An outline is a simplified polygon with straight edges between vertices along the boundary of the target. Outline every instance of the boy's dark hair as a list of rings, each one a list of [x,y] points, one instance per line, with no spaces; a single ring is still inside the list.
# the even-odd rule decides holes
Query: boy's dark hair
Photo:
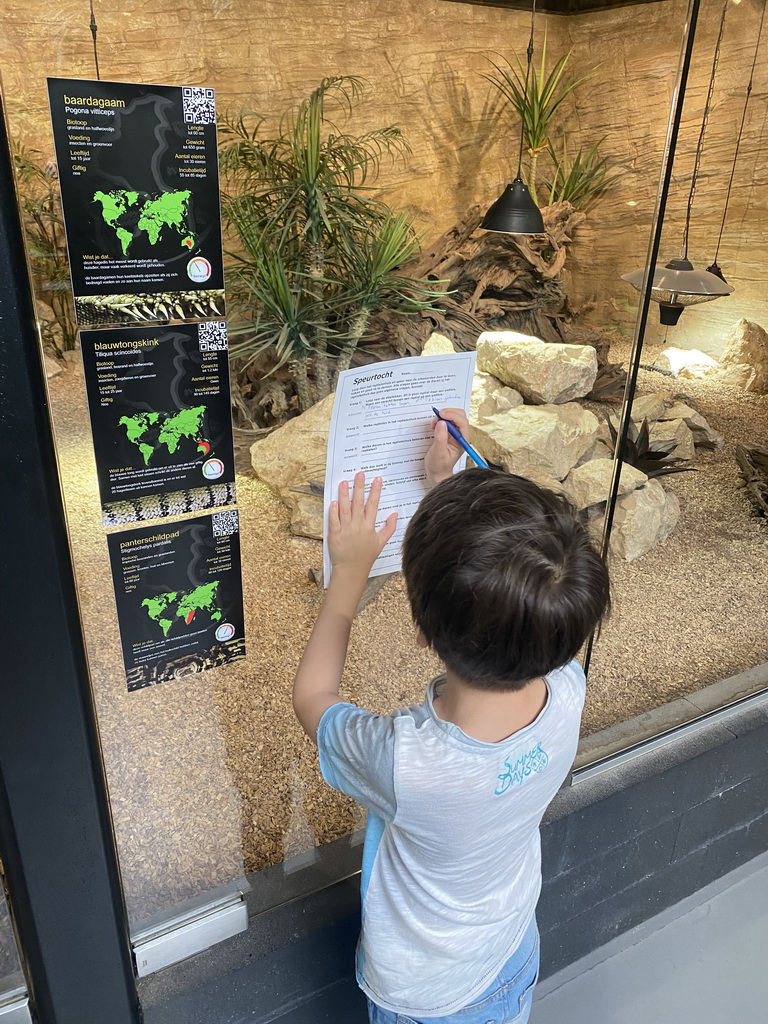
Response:
[[[610,607],[608,572],[568,500],[521,477],[483,469],[471,469],[458,473],[434,488],[422,501],[407,530],[404,543],[403,568],[414,621],[448,669],[469,685],[483,689],[514,690],[572,660]]]

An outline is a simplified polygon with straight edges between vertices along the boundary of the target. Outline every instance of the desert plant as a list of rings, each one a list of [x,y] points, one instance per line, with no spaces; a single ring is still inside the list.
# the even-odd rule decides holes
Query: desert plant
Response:
[[[40,316],[42,339],[60,353],[75,347],[76,327],[71,292],[64,223],[60,205],[57,173],[54,163],[43,164],[37,151],[14,143],[13,157],[25,239],[33,278],[33,285],[39,302],[44,303],[52,309],[53,319]]]
[[[245,334],[245,338],[233,343],[232,354],[244,358],[244,368],[266,350],[272,350],[275,358],[273,370],[287,364],[295,385],[300,408],[307,409],[312,403],[308,371],[312,342],[328,313],[327,303],[317,301],[306,287],[304,276],[285,257],[279,246],[271,251],[263,237],[260,242],[252,241],[247,257],[234,257],[245,266],[245,272],[240,275],[242,297],[246,306],[256,311],[256,319],[245,328],[237,326],[232,333],[235,339]]]
[[[343,248],[345,280],[350,290],[345,331],[340,338],[337,372],[347,369],[373,313],[384,309],[405,314],[431,309],[431,301],[445,295],[444,289],[431,287],[432,283],[400,275],[397,270],[419,251],[420,243],[411,223],[405,214],[387,214],[382,221],[363,233],[350,233]]]
[[[543,179],[549,190],[549,203],[567,201],[575,208],[586,207],[620,177],[623,172],[612,167],[607,156],[599,156],[599,148],[605,138],[600,140],[585,152],[581,147],[571,162],[569,158],[566,139],[562,139],[562,156],[558,154],[550,141],[547,148],[553,164],[553,172],[551,180]]]
[[[622,461],[641,471],[649,478],[680,472],[694,471],[694,467],[679,465],[683,460],[670,457],[678,444],[673,441],[652,444],[650,440],[650,427],[646,417],[639,428],[634,422],[630,421],[627,434],[621,455]],[[609,415],[607,416],[607,423],[615,449],[618,439],[618,431]]]
[[[571,51],[560,57],[551,69],[547,71],[547,39],[545,33],[539,68],[532,67],[526,92],[526,69],[518,54],[514,55],[514,66],[508,59],[506,68],[490,60],[496,74],[483,75],[512,106],[522,120],[524,144],[530,159],[527,183],[534,200],[538,202],[536,188],[537,167],[539,154],[548,149],[550,128],[556,113],[563,102],[578,86],[588,79],[595,69],[589,71],[580,77],[570,78],[568,74]]]
[[[268,137],[265,117],[225,119],[222,128],[221,164],[226,183],[224,212],[240,243],[240,252],[232,254],[242,309],[255,308],[250,334],[246,317],[237,351],[249,356],[262,352],[269,343],[269,329],[283,323],[274,338],[278,359],[300,375],[295,378],[302,409],[312,400],[308,369],[312,368],[318,399],[328,394],[332,383],[330,361],[334,346],[341,350],[340,363],[347,366],[372,311],[393,302],[398,307],[425,308],[432,293],[428,283],[411,282],[394,274],[398,262],[417,251],[416,237],[405,216],[396,217],[372,196],[366,182],[378,171],[382,158],[409,149],[398,127],[390,126],[357,135],[345,134],[330,118],[327,107],[333,103],[346,118],[362,89],[361,79],[345,76],[324,79],[309,97],[283,114],[276,135]],[[280,301],[266,302],[267,293]]]

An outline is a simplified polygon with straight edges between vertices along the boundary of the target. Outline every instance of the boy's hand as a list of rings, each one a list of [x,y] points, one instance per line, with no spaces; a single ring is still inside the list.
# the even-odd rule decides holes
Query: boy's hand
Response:
[[[425,466],[428,483],[431,488],[452,475],[455,466],[464,451],[449,433],[446,425],[441,419],[435,419],[433,424],[434,436],[431,446],[425,457]],[[450,421],[456,426],[463,437],[467,439],[469,424],[465,411],[461,409],[440,409],[441,416]]]
[[[328,550],[333,569],[348,569],[366,579],[374,562],[395,531],[398,513],[392,513],[380,531],[376,531],[376,521],[383,480],[379,476],[373,480],[367,501],[365,499],[365,474],[356,473],[351,498],[348,481],[341,481],[338,501],[332,501],[329,510],[328,535]]]

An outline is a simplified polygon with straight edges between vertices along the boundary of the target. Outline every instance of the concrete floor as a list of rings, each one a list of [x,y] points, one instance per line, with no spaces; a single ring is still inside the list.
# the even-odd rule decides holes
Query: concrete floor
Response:
[[[760,1024],[768,1024],[768,852],[544,981],[538,988],[529,1024]]]

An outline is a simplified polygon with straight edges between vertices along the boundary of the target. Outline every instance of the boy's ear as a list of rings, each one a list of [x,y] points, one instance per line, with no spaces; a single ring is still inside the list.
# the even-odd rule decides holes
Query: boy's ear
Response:
[[[417,627],[416,642],[419,647],[423,649],[427,649],[431,646],[429,642],[421,629]]]

